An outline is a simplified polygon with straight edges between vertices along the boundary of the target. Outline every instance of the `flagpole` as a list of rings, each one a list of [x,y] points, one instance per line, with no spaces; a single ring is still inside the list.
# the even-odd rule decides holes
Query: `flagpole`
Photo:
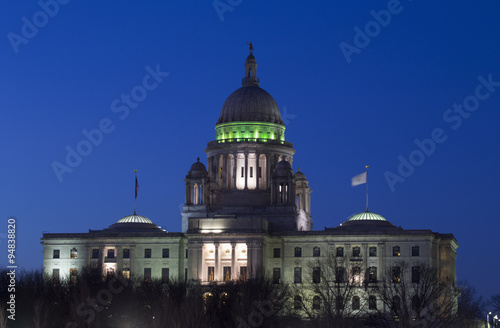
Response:
[[[366,169],[366,212],[368,212],[368,170],[369,166],[367,164]]]
[[[136,215],[136,208],[137,192],[137,170],[134,170],[135,174],[135,191],[134,208],[134,215]]]

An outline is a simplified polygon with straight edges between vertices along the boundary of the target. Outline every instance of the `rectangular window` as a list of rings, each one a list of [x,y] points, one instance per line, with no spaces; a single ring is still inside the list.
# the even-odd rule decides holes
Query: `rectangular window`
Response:
[[[392,270],[392,277],[393,283],[400,283],[401,279],[401,271],[400,267],[393,267]]]
[[[130,249],[123,249],[123,258],[130,258]]]
[[[241,266],[240,269],[240,280],[246,281],[247,279],[247,267],[245,266]]]
[[[346,273],[345,268],[341,267],[339,267],[335,269],[335,282],[338,283],[344,283],[346,279]]]
[[[273,251],[273,257],[276,258],[280,258],[281,256],[281,249],[279,248],[274,248]]]
[[[185,254],[185,258],[188,258],[188,250],[186,247]]]
[[[302,268],[300,267],[295,267],[294,270],[294,283],[302,283]]]
[[[250,178],[254,177],[253,176],[253,167],[250,167]]]
[[[419,283],[420,279],[420,267],[416,266],[415,266],[413,267],[412,268],[412,283]]]
[[[320,283],[321,270],[320,267],[315,267],[313,268],[312,277],[312,282],[315,283]]]
[[[361,256],[360,247],[353,247],[353,251],[352,256],[355,257],[359,257]]]
[[[53,279],[55,282],[59,282],[60,280],[60,272],[59,270],[61,269],[53,269],[53,271],[52,275]]]
[[[262,178],[262,167],[259,167],[258,170],[258,178]]]
[[[78,272],[79,271],[75,268],[71,268],[70,271],[70,279],[71,283],[75,283],[77,278]]]
[[[336,250],[336,256],[339,257],[343,257],[344,255],[344,248],[342,247],[337,247]]]
[[[369,247],[369,256],[372,257],[376,257],[377,255],[377,247]]]
[[[302,248],[300,247],[295,247],[295,257],[301,257],[302,252]]]
[[[412,256],[419,256],[419,246],[413,246],[412,249]]]
[[[144,268],[144,281],[149,282],[151,281],[151,268]]]
[[[371,310],[375,310],[377,309],[376,298],[375,296],[370,296],[369,299],[369,309]]]
[[[107,253],[107,257],[109,258],[113,258],[115,257],[114,255],[114,251],[116,250],[112,249],[108,249]]]
[[[377,267],[370,267],[369,270],[369,282],[372,283],[376,283],[377,281]]]
[[[223,275],[224,282],[228,282],[231,281],[231,267],[227,266],[223,267],[223,274],[224,276]]]
[[[394,256],[398,257],[401,256],[400,249],[400,247],[398,246],[394,246],[393,249],[393,256]]]
[[[122,276],[126,279],[130,279],[130,269],[128,268],[124,268],[122,272]]]
[[[92,258],[95,259],[99,258],[99,249],[92,249]]]
[[[106,269],[106,273],[108,276],[113,275],[114,275],[115,270],[114,269],[113,267],[107,267]]]
[[[60,250],[56,249],[57,250],[53,250],[53,258],[60,258]]]
[[[77,250],[78,249],[75,248],[71,249],[70,254],[70,258],[75,259],[77,258]]]
[[[184,277],[184,281],[187,282],[188,278],[188,270],[189,269],[185,268]]]
[[[241,167],[241,176],[243,179],[244,175],[244,167]]]
[[[214,280],[214,268],[213,266],[209,266],[208,269],[208,276],[207,278],[208,282],[213,282]]]
[[[313,257],[320,257],[320,247],[317,247],[317,246],[313,248]]]
[[[162,251],[162,257],[165,258],[169,258],[169,250],[168,248],[164,248]]]
[[[162,268],[162,281],[165,282],[169,282],[169,268]]]
[[[273,268],[273,284],[280,284],[281,282],[281,269],[279,268]]]
[[[147,258],[151,258],[152,253],[151,250],[152,249],[145,249],[144,257]]]

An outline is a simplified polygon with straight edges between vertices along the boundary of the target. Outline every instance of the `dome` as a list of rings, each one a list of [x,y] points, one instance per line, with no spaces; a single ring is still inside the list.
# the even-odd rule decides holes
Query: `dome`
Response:
[[[222,107],[219,119],[216,124],[220,124],[234,122],[247,121],[273,123],[283,125],[278,105],[272,96],[266,91],[258,86],[244,86],[236,90],[227,98]]]
[[[153,224],[153,222],[146,217],[134,214],[135,215],[131,215],[124,217],[115,223],[142,223]]]
[[[304,173],[300,171],[300,168],[298,168],[298,170],[294,175],[295,181],[307,181],[307,179]]]
[[[366,211],[354,215],[349,218],[348,221],[387,221],[385,218],[378,214],[372,212]]]
[[[206,166],[202,163],[200,162],[200,158],[198,157],[196,162],[193,164],[192,164],[187,176],[185,177],[188,178],[200,178],[204,177],[208,174],[206,168]]]

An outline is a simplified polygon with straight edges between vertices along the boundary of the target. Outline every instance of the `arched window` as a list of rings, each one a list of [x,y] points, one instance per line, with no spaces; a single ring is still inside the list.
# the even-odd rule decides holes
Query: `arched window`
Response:
[[[313,257],[320,257],[321,253],[320,252],[320,247],[317,246],[313,248]]]
[[[416,295],[414,295],[411,300],[411,304],[412,310],[418,312],[419,310],[420,304],[419,297]]]
[[[313,310],[320,310],[321,306],[321,301],[319,296],[314,296],[313,299],[313,307],[312,305]]]
[[[352,300],[352,309],[355,310],[359,310],[360,308],[360,298],[358,296],[354,296]]]
[[[394,296],[392,300],[392,310],[397,316],[400,311],[401,307],[401,301],[399,296]]]

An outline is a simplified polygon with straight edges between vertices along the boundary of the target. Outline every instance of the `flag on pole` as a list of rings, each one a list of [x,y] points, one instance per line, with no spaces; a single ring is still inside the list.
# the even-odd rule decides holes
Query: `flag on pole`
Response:
[[[367,181],[367,172],[364,172],[352,178],[351,186],[356,186],[361,184],[365,184]]]
[[[139,189],[138,181],[137,179],[137,175],[135,178],[135,198],[137,198],[137,193]]]

